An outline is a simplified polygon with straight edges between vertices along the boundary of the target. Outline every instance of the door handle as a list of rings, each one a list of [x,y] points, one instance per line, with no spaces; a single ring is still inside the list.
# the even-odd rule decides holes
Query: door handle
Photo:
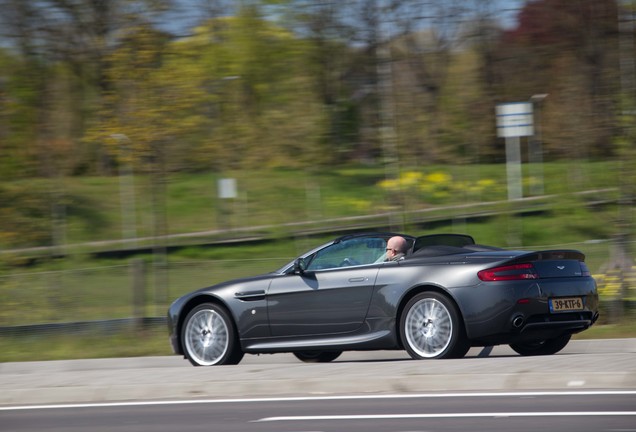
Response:
[[[368,280],[368,278],[362,277],[359,277],[355,278],[351,278],[347,280],[352,283],[357,282],[365,282],[363,281]]]

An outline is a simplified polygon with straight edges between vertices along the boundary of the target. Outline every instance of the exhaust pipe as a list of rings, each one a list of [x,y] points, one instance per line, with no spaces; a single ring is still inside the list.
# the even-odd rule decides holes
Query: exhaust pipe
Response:
[[[525,321],[523,316],[522,315],[518,315],[514,317],[512,321],[512,326],[517,329],[521,328],[523,326],[524,322]]]

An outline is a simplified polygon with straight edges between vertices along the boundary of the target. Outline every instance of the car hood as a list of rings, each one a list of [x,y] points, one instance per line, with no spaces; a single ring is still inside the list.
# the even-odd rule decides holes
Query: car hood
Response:
[[[235,286],[241,286],[255,282],[268,280],[274,277],[278,274],[273,272],[260,275],[249,277],[234,279],[199,289],[189,294],[198,294],[204,292],[214,292],[222,290],[228,287]]]
[[[217,284],[198,289],[183,295],[174,300],[169,309],[174,312],[174,311],[178,310],[192,298],[204,293],[217,297],[221,299],[227,298],[228,294],[224,291],[230,291],[229,295],[233,297],[235,290],[240,290],[245,287],[257,284],[260,281],[267,281],[278,274],[274,272],[250,277],[240,278],[222,282]]]

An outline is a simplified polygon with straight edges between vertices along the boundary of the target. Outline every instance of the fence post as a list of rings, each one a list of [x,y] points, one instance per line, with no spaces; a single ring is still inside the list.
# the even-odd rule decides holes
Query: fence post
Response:
[[[143,259],[136,258],[131,260],[130,264],[132,283],[133,307],[133,311],[134,330],[139,331],[143,329],[143,323],[145,315],[145,288],[146,284],[145,281],[146,277],[145,266]]]

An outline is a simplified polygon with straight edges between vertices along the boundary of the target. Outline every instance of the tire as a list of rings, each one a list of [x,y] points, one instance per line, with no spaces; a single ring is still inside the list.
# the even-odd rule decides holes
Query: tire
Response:
[[[342,351],[299,351],[293,353],[298,359],[304,362],[311,363],[327,363],[332,361],[338,358],[342,353]]]
[[[204,303],[191,310],[187,316],[182,327],[181,338],[186,358],[195,366],[205,366],[238,364],[244,355],[240,348],[234,325],[225,309],[215,304],[209,303]]]
[[[465,335],[461,317],[455,305],[444,295],[433,292],[425,292],[416,295],[407,303],[401,316],[399,328],[401,339],[405,349],[413,359],[433,359],[462,358],[471,347]]]
[[[510,346],[514,351],[523,356],[551,355],[560,351],[569,343],[571,336],[570,334],[566,334],[553,339],[549,339],[540,341],[510,344]]]

